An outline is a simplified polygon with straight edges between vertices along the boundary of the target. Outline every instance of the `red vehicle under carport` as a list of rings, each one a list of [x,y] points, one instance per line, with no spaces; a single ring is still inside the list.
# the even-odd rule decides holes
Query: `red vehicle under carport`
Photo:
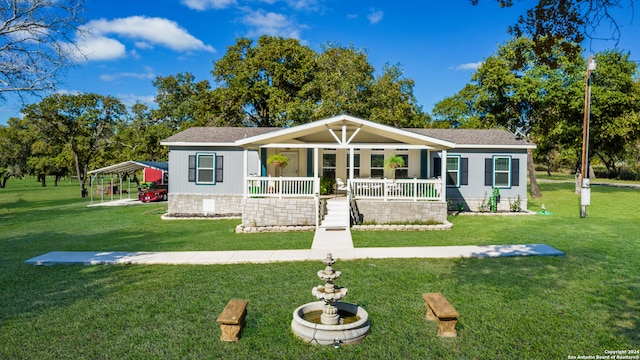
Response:
[[[168,197],[168,189],[166,185],[153,185],[148,189],[139,191],[138,199],[143,202],[167,201]]]

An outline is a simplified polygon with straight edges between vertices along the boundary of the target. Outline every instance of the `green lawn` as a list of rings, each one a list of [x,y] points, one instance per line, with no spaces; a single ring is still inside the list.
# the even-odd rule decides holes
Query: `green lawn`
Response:
[[[540,183],[544,197],[528,203],[531,210],[538,211],[543,203],[554,215],[502,217],[466,216],[449,217],[455,228],[449,231],[415,232],[352,232],[357,247],[545,243],[566,252],[564,257],[477,259],[406,259],[338,261],[334,267],[344,273],[337,283],[350,289],[346,301],[360,304],[370,313],[371,333],[362,343],[340,349],[313,347],[294,338],[289,328],[293,311],[298,305],[315,300],[310,289],[320,282],[315,273],[325,266],[319,262],[192,266],[61,266],[39,267],[23,264],[26,259],[56,250],[136,251],[266,249],[309,249],[313,233],[234,234],[238,220],[201,220],[161,221],[160,216],[167,204],[106,208],[86,208],[88,201],[78,198],[78,183],[42,188],[32,180],[9,181],[7,189],[0,189],[0,358],[139,359],[175,358],[236,359],[443,359],[566,359],[570,356],[605,356],[605,350],[640,350],[640,231],[638,209],[640,189],[594,186],[587,220],[579,218],[579,204],[571,183]],[[458,339],[436,338],[437,325],[426,321],[422,292],[442,292],[459,311]],[[249,299],[247,325],[239,343],[222,343],[216,317],[230,298]]]

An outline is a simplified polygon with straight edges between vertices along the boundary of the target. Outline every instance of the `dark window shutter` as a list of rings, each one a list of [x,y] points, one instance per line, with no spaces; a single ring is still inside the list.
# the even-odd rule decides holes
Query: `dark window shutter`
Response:
[[[433,171],[434,177],[440,177],[441,175],[441,158],[436,158],[438,157],[434,158],[433,163],[434,168]]]
[[[215,181],[216,183],[221,182],[223,182],[223,156],[216,156],[216,160],[215,164],[216,168],[216,176]]]
[[[461,185],[468,185],[468,158],[461,158]]]
[[[188,181],[191,182],[195,182],[196,174],[196,156],[194,155],[189,155],[188,163]]]
[[[511,169],[511,185],[514,186],[519,186],[519,159],[515,158],[513,160],[512,158]]]
[[[492,186],[493,184],[493,169],[492,167],[493,163],[493,159],[491,158],[485,158],[485,186]]]

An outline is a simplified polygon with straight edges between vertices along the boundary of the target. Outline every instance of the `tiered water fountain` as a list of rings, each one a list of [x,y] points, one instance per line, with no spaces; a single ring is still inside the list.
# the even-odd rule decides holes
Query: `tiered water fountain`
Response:
[[[341,271],[335,271],[332,266],[336,261],[329,252],[323,262],[326,266],[324,270],[318,271],[317,275],[326,284],[313,287],[312,293],[319,301],[305,304],[297,308],[293,313],[292,328],[295,335],[304,340],[314,344],[339,346],[343,344],[351,344],[359,342],[368,334],[370,326],[368,319],[368,312],[357,305],[339,301],[347,295],[347,288],[335,286],[333,282],[340,277]]]

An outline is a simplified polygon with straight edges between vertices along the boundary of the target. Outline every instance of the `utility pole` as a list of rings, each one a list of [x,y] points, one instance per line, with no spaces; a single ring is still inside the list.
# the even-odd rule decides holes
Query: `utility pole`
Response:
[[[582,154],[581,175],[580,206],[580,217],[583,218],[587,217],[586,207],[590,205],[590,187],[589,168],[590,166],[588,158],[589,136],[590,109],[591,95],[591,77],[592,73],[596,68],[596,62],[592,55],[589,55],[587,62],[587,71],[585,83],[585,105],[583,125],[583,141]]]

